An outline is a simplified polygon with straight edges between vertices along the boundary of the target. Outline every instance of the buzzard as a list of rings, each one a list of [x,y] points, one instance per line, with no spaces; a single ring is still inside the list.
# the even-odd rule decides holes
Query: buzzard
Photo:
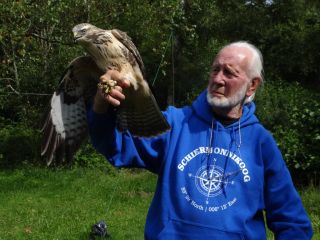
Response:
[[[116,82],[111,80],[104,82],[99,82],[99,78],[107,71],[113,69],[119,71],[121,75],[130,82],[130,87],[124,89],[125,99],[116,111],[117,119],[117,129],[121,131],[129,131],[134,137],[151,137],[162,133],[170,129],[170,126],[162,114],[151,91],[145,78],[144,67],[140,54],[129,36],[125,33],[117,29],[109,30],[104,30],[87,23],[83,23],[73,27],[74,40],[84,48],[88,55],[79,57],[73,60],[67,68],[56,91],[52,95],[48,111],[43,122],[42,128],[43,138],[41,149],[41,155],[47,157],[47,165],[51,164],[54,159],[57,162],[70,162],[83,141],[87,137],[88,133],[86,118],[86,104],[93,100],[98,87],[107,94],[111,89],[115,87]]]

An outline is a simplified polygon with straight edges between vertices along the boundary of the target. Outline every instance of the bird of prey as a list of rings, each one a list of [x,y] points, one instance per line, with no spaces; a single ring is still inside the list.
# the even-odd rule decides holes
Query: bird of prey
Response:
[[[121,75],[130,82],[130,87],[124,89],[125,99],[116,111],[117,118],[117,128],[120,132],[128,130],[134,137],[150,137],[158,135],[170,129],[170,126],[161,112],[151,91],[145,78],[144,67],[140,54],[130,38],[126,33],[116,29],[110,30],[104,30],[87,23],[77,24],[72,30],[75,42],[81,45],[88,54],[77,58],[72,61],[67,68],[56,91],[52,95],[48,111],[45,117],[42,127],[43,139],[41,149],[41,155],[47,157],[47,165],[50,165],[54,159],[58,163],[65,162],[69,163],[80,146],[83,141],[87,137],[88,133],[86,118],[86,103],[92,101],[98,87],[107,94],[111,89],[115,87],[116,82],[111,80],[99,83],[99,77],[109,70],[112,69],[119,71]]]

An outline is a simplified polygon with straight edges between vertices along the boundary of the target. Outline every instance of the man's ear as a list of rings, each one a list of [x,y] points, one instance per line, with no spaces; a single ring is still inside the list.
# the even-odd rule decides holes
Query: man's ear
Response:
[[[246,93],[246,97],[249,97],[256,92],[256,91],[260,85],[261,83],[261,78],[257,77],[255,78],[254,78],[251,80]]]

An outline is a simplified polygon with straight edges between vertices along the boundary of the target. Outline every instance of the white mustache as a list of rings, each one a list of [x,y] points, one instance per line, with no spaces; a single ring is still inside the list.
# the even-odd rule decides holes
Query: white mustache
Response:
[[[209,87],[209,92],[220,90],[224,90],[224,87],[219,86],[214,84],[211,84]]]

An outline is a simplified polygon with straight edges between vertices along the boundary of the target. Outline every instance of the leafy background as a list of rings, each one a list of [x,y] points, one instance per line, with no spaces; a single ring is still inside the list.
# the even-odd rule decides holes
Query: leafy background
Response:
[[[0,166],[7,168],[14,168],[21,165],[42,165],[44,160],[39,157],[40,134],[38,128],[51,94],[57,85],[66,66],[75,57],[84,53],[80,47],[73,44],[71,30],[74,25],[83,22],[88,22],[105,29],[117,28],[127,32],[132,38],[139,50],[146,66],[148,79],[155,91],[157,100],[163,110],[170,104],[180,106],[190,103],[206,86],[210,65],[219,48],[230,41],[247,40],[260,48],[264,56],[265,84],[258,94],[256,101],[257,107],[257,114],[261,121],[274,135],[296,181],[302,184],[311,183],[320,184],[320,156],[320,132],[319,128],[320,112],[319,104],[320,74],[320,5],[319,1],[295,0],[252,1],[236,0],[225,1],[221,0],[204,1],[196,0],[164,0],[150,1],[134,0],[130,1],[118,0],[72,0],[68,1],[46,0],[18,0],[14,1],[2,0],[0,7]],[[89,145],[85,145],[76,157],[75,165],[94,167],[104,163],[102,159]]]

